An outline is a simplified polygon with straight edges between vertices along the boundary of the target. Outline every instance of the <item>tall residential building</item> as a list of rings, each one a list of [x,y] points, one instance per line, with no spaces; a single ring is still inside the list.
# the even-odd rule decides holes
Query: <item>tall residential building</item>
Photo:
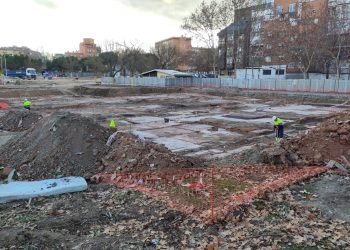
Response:
[[[82,57],[96,56],[98,54],[97,49],[97,47],[95,43],[94,44],[94,39],[90,38],[84,38],[83,42],[81,42],[79,48],[79,52],[84,56]]]
[[[175,50],[176,54],[179,59],[175,67],[176,70],[186,71],[190,69],[190,67],[188,64],[188,59],[187,59],[190,55],[192,51],[192,47],[191,38],[183,37],[172,37],[155,43],[155,46],[156,50],[161,50],[159,49],[163,48],[167,49],[172,48]]]
[[[257,4],[249,7],[235,10],[235,21],[218,33],[219,41],[219,60],[220,74],[225,75],[234,75],[235,69],[254,68],[261,68],[266,67],[275,68],[276,72],[285,74],[285,71],[292,73],[300,72],[299,65],[290,55],[287,50],[283,50],[284,44],[277,41],[276,37],[266,38],[274,32],[284,34],[286,28],[281,26],[279,31],[279,24],[284,21],[292,26],[299,25],[303,20],[306,11],[314,13],[314,22],[316,23],[320,21],[322,17],[320,15],[326,7],[328,11],[333,8],[343,19],[350,20],[350,6],[350,0],[264,0]],[[320,66],[316,63],[310,69],[316,72],[322,70],[322,65]],[[349,34],[350,26],[350,21],[349,24],[342,32]]]
[[[67,56],[71,56],[79,58],[84,58],[92,56],[97,56],[99,53],[100,52],[98,47],[97,46],[94,42],[94,39],[90,38],[85,38],[84,37],[83,42],[80,43],[79,47],[79,51],[73,52],[66,52],[65,55]]]

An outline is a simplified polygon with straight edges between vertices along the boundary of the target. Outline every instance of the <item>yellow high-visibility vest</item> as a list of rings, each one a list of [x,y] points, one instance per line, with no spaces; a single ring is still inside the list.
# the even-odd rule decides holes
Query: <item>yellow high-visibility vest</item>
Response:
[[[109,127],[111,128],[115,128],[116,127],[115,120],[111,119],[113,120],[110,120],[110,123]]]
[[[31,105],[31,101],[28,100],[23,102],[23,107],[29,107]]]
[[[275,127],[276,126],[281,125],[283,125],[283,120],[281,118],[277,118],[274,122]]]

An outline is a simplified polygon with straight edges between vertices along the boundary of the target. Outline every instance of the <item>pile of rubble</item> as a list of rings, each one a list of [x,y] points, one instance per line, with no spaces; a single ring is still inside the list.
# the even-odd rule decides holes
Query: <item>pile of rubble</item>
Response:
[[[308,131],[304,134],[296,138],[288,139],[283,142],[281,146],[287,152],[297,158],[298,163],[305,165],[313,165],[324,164],[331,160],[337,160],[339,157],[344,156],[350,159],[350,113],[342,113],[322,123],[315,128]]]
[[[4,161],[4,165],[12,167],[18,171],[20,178],[26,180],[52,178],[63,176],[88,176],[99,172],[101,165],[100,159],[107,153],[108,149],[106,142],[109,133],[91,119],[70,113],[63,113],[57,112],[48,117],[40,120],[33,129],[27,130],[24,135],[15,137],[0,149],[0,156]]]
[[[203,162],[195,158],[181,156],[173,153],[163,145],[159,145],[148,141],[142,140],[132,134],[126,133],[118,133],[116,140],[112,146],[112,150],[101,160],[105,168],[104,172],[112,173],[115,172],[134,172],[164,169],[176,169],[192,167],[202,167],[206,165]]]
[[[132,172],[172,168],[201,167],[205,165],[197,159],[181,156],[173,153],[162,145],[158,145],[151,142],[144,141],[131,134],[123,133],[118,133],[116,140],[110,148],[106,144],[110,134],[107,130],[92,120],[76,114],[58,112],[40,120],[33,129],[25,131],[23,135],[15,137],[0,149],[0,159],[3,159],[4,165],[16,169],[19,174],[21,179],[28,180],[34,180],[70,176],[80,176],[88,178],[97,173]]]
[[[10,111],[0,118],[0,129],[7,131],[10,131],[15,132],[27,130],[34,126],[42,117],[39,113],[35,112],[32,112],[25,110],[21,111]]]
[[[350,159],[350,113],[342,113],[321,123],[316,127],[296,137],[288,138],[283,139],[280,145],[273,142],[266,144],[259,144],[250,149],[245,151],[236,157],[236,162],[239,163],[260,164],[283,165],[293,166],[297,165],[301,166],[314,165],[325,165],[331,160],[339,160],[339,158],[345,158]]]

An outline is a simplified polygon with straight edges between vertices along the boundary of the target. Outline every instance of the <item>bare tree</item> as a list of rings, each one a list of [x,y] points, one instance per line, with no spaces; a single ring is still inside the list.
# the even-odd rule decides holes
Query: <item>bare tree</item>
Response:
[[[211,52],[210,49],[206,48],[197,48],[193,50],[192,53],[190,60],[190,65],[193,71],[204,73],[209,73],[211,70],[213,63],[212,61],[213,59],[211,55],[216,52]]]
[[[163,44],[162,45],[156,46],[157,47],[151,49],[151,52],[157,56],[158,60],[159,67],[162,69],[168,69],[173,68],[177,65],[179,60],[179,56],[175,48],[171,46],[167,46]]]
[[[349,3],[342,0],[334,0],[330,2],[329,7],[325,8],[321,17],[320,20],[322,27],[324,27],[324,38],[322,43],[320,47],[324,53],[324,57],[327,61],[332,63],[335,67],[336,78],[339,79],[341,71],[341,61],[342,57],[348,57],[348,47],[350,44],[349,26],[350,24],[348,17],[349,7]],[[328,67],[331,66],[329,62]],[[327,67],[327,71],[329,70]]]
[[[185,18],[183,23],[182,28],[190,33],[194,37],[204,44],[212,52],[211,57],[213,58],[212,63],[212,69],[215,75],[216,74],[217,56],[214,52],[217,46],[217,42],[216,35],[218,31],[224,27],[229,23],[233,21],[233,16],[230,15],[231,11],[231,8],[227,8],[227,3],[214,0],[208,1],[210,2],[202,1],[196,10],[186,18]]]

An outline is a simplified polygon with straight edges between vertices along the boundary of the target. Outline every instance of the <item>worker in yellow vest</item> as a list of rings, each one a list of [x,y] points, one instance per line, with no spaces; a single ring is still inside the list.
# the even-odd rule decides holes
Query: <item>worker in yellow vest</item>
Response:
[[[24,109],[29,110],[30,110],[31,105],[31,101],[26,98],[23,103],[23,105]]]
[[[116,127],[116,123],[114,119],[111,119],[109,125],[110,130],[114,132],[117,130]]]
[[[282,119],[278,117],[274,116],[273,116],[274,130],[275,134],[276,134],[275,138],[276,142],[278,142],[279,143],[282,139],[284,135],[284,124]]]

